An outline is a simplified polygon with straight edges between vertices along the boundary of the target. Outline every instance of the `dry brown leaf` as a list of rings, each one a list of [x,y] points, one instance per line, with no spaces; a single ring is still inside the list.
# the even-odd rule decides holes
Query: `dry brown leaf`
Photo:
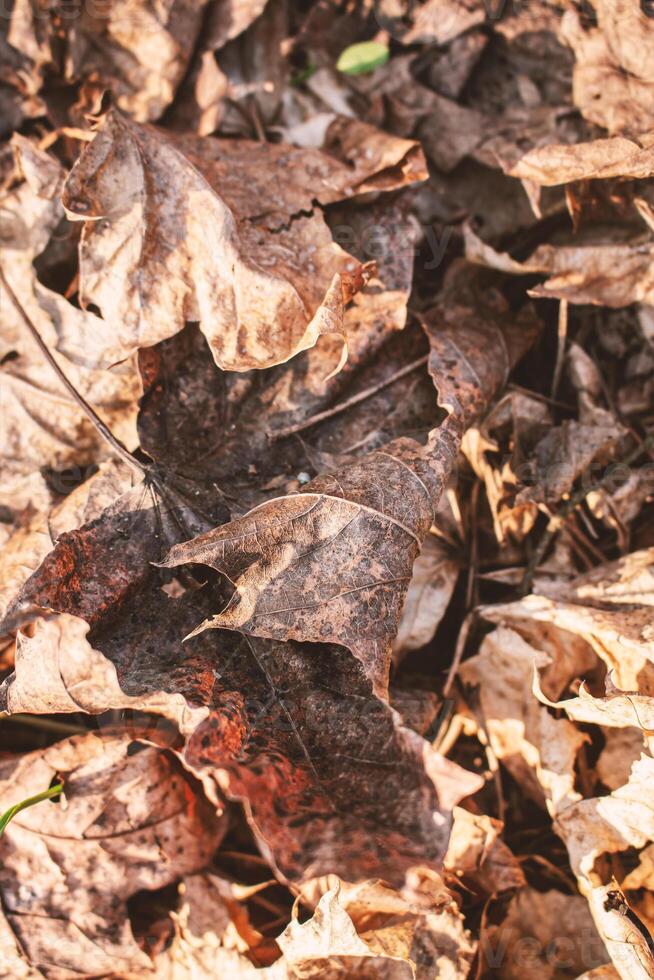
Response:
[[[654,810],[649,789],[654,773],[654,760],[645,754],[633,764],[628,782],[615,790],[608,796],[581,800],[562,810],[555,819],[555,828],[566,843],[572,868],[577,876],[581,891],[588,896],[592,888],[601,884],[600,874],[594,868],[599,855],[615,853],[631,848],[642,848],[654,841]]]
[[[643,11],[638,0],[594,0],[600,26],[585,28],[576,10],[568,9],[561,22],[561,38],[573,48],[576,60],[573,79],[573,96],[575,104],[586,118],[612,133],[620,133],[632,136],[650,131],[652,124],[652,88],[654,81],[651,70],[654,35],[651,21]]]
[[[295,494],[273,499],[240,518],[172,549],[162,566],[172,568],[186,563],[207,565],[225,575],[236,588],[226,608],[196,629],[226,628],[261,637],[345,644],[356,654],[381,697],[386,696],[391,649],[413,565],[433,518],[443,489],[449,477],[465,429],[487,408],[494,394],[505,382],[511,366],[531,343],[539,327],[529,307],[513,315],[500,293],[487,287],[482,298],[483,276],[478,281],[465,264],[453,268],[436,306],[423,319],[431,347],[428,368],[438,390],[438,404],[449,412],[444,422],[430,433],[426,447],[411,439],[400,439],[334,472],[320,475]],[[490,362],[485,353],[490,346],[499,347],[499,357]],[[485,320],[473,300],[483,303]]]
[[[36,508],[23,524],[16,527],[3,545],[2,554],[3,558],[0,576],[0,616],[4,616],[9,606],[26,580],[38,567],[54,546],[59,534],[73,530],[99,516],[101,512],[136,482],[134,470],[124,463],[110,460],[101,464],[99,471],[73,489],[64,499],[53,504],[49,501],[43,510]],[[61,480],[61,490],[68,490],[65,480]]]
[[[459,908],[437,873],[418,867],[408,872],[403,886],[395,891],[379,880],[353,884],[340,881],[333,874],[306,884],[301,892],[313,906],[319,897],[338,889],[338,900],[364,942],[376,956],[397,958],[398,966],[387,964],[381,970],[372,972],[371,977],[413,977],[417,980],[427,980],[434,976],[445,976],[457,980],[466,976],[475,952],[475,944],[465,929]]]
[[[77,17],[59,17],[59,31],[42,11],[21,0],[12,9],[7,38],[12,46],[33,62],[33,71],[39,76],[62,65],[61,74],[67,82],[91,77],[96,85],[110,88],[122,110],[142,121],[157,119],[171,102],[188,66],[195,41],[200,31],[206,0],[172,0],[164,6],[133,0],[118,0],[101,12],[81,7]],[[227,21],[242,4],[223,3],[223,19]],[[245,27],[249,15],[245,10],[241,23]],[[60,50],[62,43],[65,51],[63,58]]]
[[[406,868],[424,862],[438,868],[447,844],[451,807],[481,786],[481,778],[442,758],[420,736],[401,726],[399,716],[372,694],[371,686],[350,654],[338,647],[307,647],[241,639],[230,633],[207,633],[185,644],[180,641],[210,597],[194,590],[172,600],[154,579],[151,592],[123,595],[121,606],[87,638],[88,625],[70,614],[42,617],[20,634],[15,676],[3,688],[3,704],[12,711],[86,711],[97,715],[109,707],[150,710],[174,721],[187,736],[183,756],[186,767],[248,805],[248,814],[265,857],[280,873],[296,880],[334,871],[351,880],[382,874],[388,881],[402,880]],[[86,603],[74,585],[66,603],[70,609]],[[48,605],[63,606],[65,588],[56,596],[41,596]],[[280,807],[269,806],[272,798],[280,800]],[[329,685],[324,684],[326,665],[329,670]]]
[[[551,186],[569,183],[573,181],[618,177],[645,179],[654,175],[654,143],[650,133],[633,140],[622,137],[614,137],[569,145],[563,144],[552,144],[535,148],[524,155],[507,171],[510,175],[520,179],[532,181],[540,186]]]
[[[654,245],[648,237],[629,243],[617,243],[555,246],[547,244],[539,246],[525,262],[518,262],[506,253],[499,253],[475,235],[471,228],[465,227],[466,255],[469,260],[504,272],[522,275],[533,273],[544,273],[551,277],[546,282],[530,290],[530,296],[564,299],[572,303],[587,303],[615,308],[623,307],[635,302],[654,304],[654,280],[652,276],[652,260]]]
[[[425,0],[410,7],[410,27],[406,32],[400,31],[399,38],[404,44],[425,43],[445,44],[471,28],[483,23],[487,12],[472,0]],[[381,0],[376,13],[384,26],[386,6],[390,7],[388,17],[394,4]]]
[[[49,785],[56,776],[63,776],[65,788],[60,804],[46,803],[24,812],[9,825],[0,843],[0,888],[5,917],[24,958],[51,980],[107,974],[150,967],[150,962],[133,937],[124,903],[140,889],[157,889],[174,881],[178,876],[203,869],[224,834],[224,825],[179,764],[165,753],[143,746],[135,753],[129,749],[134,744],[128,735],[80,736],[2,764],[0,788],[1,810]]]

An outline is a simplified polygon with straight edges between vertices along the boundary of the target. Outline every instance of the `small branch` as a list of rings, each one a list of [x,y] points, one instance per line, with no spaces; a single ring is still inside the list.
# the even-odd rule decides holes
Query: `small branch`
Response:
[[[4,272],[0,266],[0,284],[4,287],[11,302],[23,323],[40,349],[43,355],[61,382],[101,436],[121,459],[143,474],[148,474],[148,468],[138,460],[112,432],[106,424],[77,390],[57,362],[41,337],[35,325],[23,307],[8,281]]]
[[[383,381],[364,390],[333,407],[310,417],[302,422],[278,430],[270,435],[271,441],[276,441],[302,431],[339,414],[360,403],[414,371],[427,364],[430,355],[423,356],[399,369]]]

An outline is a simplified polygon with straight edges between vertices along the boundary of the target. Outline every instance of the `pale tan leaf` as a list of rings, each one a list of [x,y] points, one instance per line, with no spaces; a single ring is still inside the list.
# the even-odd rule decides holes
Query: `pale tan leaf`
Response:
[[[651,623],[654,600],[654,549],[643,549],[610,564],[601,566],[565,584],[549,583],[545,595],[530,595],[515,603],[482,608],[483,615],[492,622],[508,624],[519,631],[526,627],[530,632],[531,642],[538,646],[540,637],[546,637],[554,626],[557,634],[572,634],[588,645],[612,672],[612,679],[620,691],[634,691],[650,696],[654,694],[654,636]]]
[[[355,154],[350,165],[324,153],[269,144],[182,137],[138,125],[112,111],[67,178],[63,199],[70,217],[86,221],[81,244],[81,291],[85,301],[95,303],[114,328],[94,336],[71,333],[67,344],[74,350],[83,348],[96,363],[108,364],[177,333],[187,320],[199,320],[217,364],[224,369],[242,371],[283,363],[295,354],[313,346],[321,334],[343,335],[344,304],[365,284],[366,274],[355,260],[335,244],[323,216],[313,211],[313,200],[336,201],[355,191],[396,186],[406,178],[391,170],[416,150],[416,144],[384,137],[370,143],[370,158],[360,162]],[[347,131],[338,141],[347,161],[349,153]],[[420,169],[408,181],[425,176]],[[381,183],[374,182],[379,169]]]
[[[510,889],[522,887],[527,883],[521,866],[500,836],[503,826],[502,822],[482,814],[475,814],[456,806],[453,811],[453,824],[447,852],[444,861],[444,867],[455,874],[475,882],[489,894],[494,895]]]
[[[589,903],[599,931],[614,964],[623,980],[649,980],[654,974],[654,954],[651,947],[651,939],[628,914],[630,910],[619,888],[614,885],[603,885],[593,889],[589,898]]]
[[[32,261],[43,251],[64,213],[57,199],[38,196],[37,191],[51,194],[57,185],[54,161],[42,153],[26,149],[24,140],[18,144],[28,180],[4,196],[0,216],[0,240],[2,244],[2,268],[10,286],[68,378],[111,427],[115,435],[133,449],[137,442],[136,413],[141,384],[133,360],[107,370],[98,370],[80,351],[78,357],[67,356],[58,349],[69,333],[93,333],[106,329],[106,324],[93,314],[81,311],[59,294],[39,284]],[[0,341],[0,399],[2,406],[0,429],[3,459],[0,500],[11,508],[35,469],[47,466],[57,470],[75,466],[84,468],[107,455],[105,442],[54,373],[25,326],[11,299],[2,291],[0,306],[2,333]]]
[[[564,719],[556,720],[531,694],[534,664],[539,653],[517,633],[505,627],[500,627],[484,639],[479,654],[464,663],[459,671],[462,682],[478,690],[479,708],[479,725],[486,732],[495,755],[528,794],[541,803],[545,802],[552,815],[581,798],[575,787],[575,761],[579,749],[588,739],[571,723]]]
[[[443,541],[434,535],[427,535],[421,552],[413,566],[412,574],[401,615],[398,632],[393,644],[394,659],[401,658],[406,652],[424,647],[433,637],[446,611],[459,574],[459,565]]]

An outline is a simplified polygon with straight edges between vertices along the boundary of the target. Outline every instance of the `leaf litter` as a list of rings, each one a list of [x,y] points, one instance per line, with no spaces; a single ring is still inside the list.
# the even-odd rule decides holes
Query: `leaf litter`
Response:
[[[171,2],[160,9],[132,0],[103,12],[14,4],[0,31],[0,382],[2,386],[0,811],[13,816],[0,839],[0,973],[6,977],[319,978],[654,977],[654,689],[652,465],[654,458],[652,283],[652,10],[644,0],[511,4],[432,0],[415,3]]]

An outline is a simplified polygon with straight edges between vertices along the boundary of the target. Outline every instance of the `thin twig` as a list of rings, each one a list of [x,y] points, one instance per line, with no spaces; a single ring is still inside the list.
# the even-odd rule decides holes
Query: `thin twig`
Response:
[[[454,655],[443,690],[443,698],[448,697],[457,674],[475,614],[475,610],[470,610],[466,615],[460,627]]]
[[[415,371],[428,362],[429,355],[425,355],[399,369],[383,381],[364,390],[333,407],[310,417],[302,422],[278,430],[270,435],[271,440],[276,441],[311,427],[325,420],[333,417],[360,403],[409,374]]]
[[[28,330],[47,361],[59,379],[104,440],[109,444],[116,454],[128,464],[143,474],[148,474],[148,468],[138,460],[112,432],[106,424],[78,391],[61,368],[42,339],[37,328],[23,307],[8,281],[2,268],[0,266],[0,282],[6,291],[11,302],[23,323]]]
[[[557,392],[560,382],[563,367],[565,350],[568,330],[568,301],[564,299],[560,299],[557,335],[557,352],[551,392],[552,398],[556,397]]]

